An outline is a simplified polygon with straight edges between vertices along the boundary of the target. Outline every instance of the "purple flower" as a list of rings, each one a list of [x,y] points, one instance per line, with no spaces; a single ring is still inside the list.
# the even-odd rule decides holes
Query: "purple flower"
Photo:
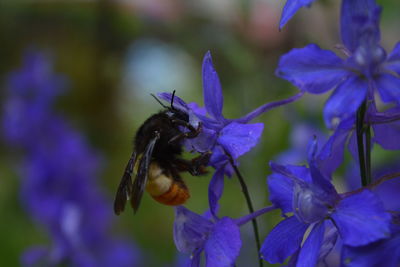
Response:
[[[182,206],[178,206],[175,210],[174,235],[174,240],[177,248],[181,253],[191,254],[189,263],[184,266],[199,267],[200,265],[203,252],[205,256],[205,266],[222,267],[229,266],[233,266],[239,254],[241,247],[240,231],[239,227],[249,222],[255,218],[276,209],[276,206],[265,207],[252,213],[236,219],[225,217],[218,219],[209,212],[202,215],[197,214],[189,210]]]
[[[400,42],[396,45],[393,51],[388,56],[380,44],[380,36],[379,23],[381,8],[375,4],[375,0],[343,0],[342,4],[341,25],[341,35],[344,46],[342,49],[348,57],[343,60],[331,51],[321,49],[316,44],[311,44],[303,48],[293,50],[281,57],[277,71],[277,75],[291,82],[301,90],[318,95],[334,88],[333,93],[326,103],[324,110],[325,123],[329,128],[333,128],[333,122],[335,118],[344,119],[354,115],[359,107],[367,98],[372,100],[374,91],[377,90],[384,102],[391,102],[400,103],[400,95],[397,89],[400,85],[400,80],[398,76],[400,72]]]
[[[355,247],[349,246],[344,246],[342,250],[342,266],[349,267],[372,267],[376,266],[395,267],[400,263],[400,228],[398,222],[394,222],[391,226],[392,233],[391,237],[386,239],[377,241],[364,246]]]
[[[43,138],[42,124],[48,119],[48,114],[52,112],[52,106],[55,98],[65,90],[66,80],[62,75],[54,74],[52,68],[50,61],[46,60],[43,55],[31,52],[27,52],[24,59],[24,65],[21,70],[12,72],[8,77],[7,90],[7,99],[5,102],[2,117],[3,132],[2,134],[7,141],[17,145],[26,147],[32,144],[32,140]]]
[[[287,0],[287,1],[283,9],[279,25],[279,29],[282,29],[285,25],[295,14],[300,8],[305,6],[309,6],[316,0]]]
[[[195,267],[200,266],[201,256],[204,252],[205,258],[205,266],[221,267],[232,266],[239,254],[242,243],[240,237],[240,232],[239,227],[235,221],[227,217],[214,221],[207,215],[202,216],[191,211],[182,206],[176,207],[174,227],[174,240],[177,248],[181,253],[191,253],[190,266]]]
[[[249,124],[250,121],[265,112],[276,107],[293,102],[301,97],[302,93],[296,95],[287,99],[265,104],[244,116],[237,119],[228,119],[224,117],[222,113],[223,105],[223,98],[222,89],[217,72],[214,68],[210,52],[207,52],[204,58],[202,68],[204,107],[200,107],[195,103],[186,104],[184,101],[176,97],[177,108],[184,110],[189,116],[189,120],[194,127],[198,126],[201,121],[202,131],[197,138],[184,140],[188,149],[200,152],[212,151],[212,155],[209,164],[216,169],[209,186],[209,198],[211,211],[215,216],[215,211],[218,201],[222,195],[224,184],[224,175],[231,177],[233,173],[232,162],[236,165],[238,158],[248,152],[259,142],[264,126],[262,123]],[[158,94],[163,100],[171,101],[171,94],[166,93]]]
[[[284,166],[271,163],[273,174],[268,177],[268,184],[270,191],[270,200],[285,213],[293,211],[294,215],[286,218],[275,227],[266,238],[261,249],[262,257],[271,263],[283,263],[287,257],[292,256],[292,261],[297,262],[297,266],[315,266],[320,259],[322,246],[325,251],[321,254],[327,255],[326,250],[333,247],[332,238],[326,239],[327,219],[332,220],[343,243],[350,246],[361,246],[388,237],[390,233],[389,225],[391,217],[385,210],[381,202],[372,192],[365,190],[357,194],[339,195],[329,180],[325,178],[318,168],[315,158],[316,150],[316,140],[310,145],[309,156],[309,167],[288,165]],[[301,244],[305,233],[308,228],[312,229],[302,246]]]
[[[21,195],[22,203],[34,220],[45,228],[51,238],[52,244],[48,247],[41,246],[32,248],[26,251],[22,257],[22,264],[26,266],[38,265],[49,266],[64,264],[71,266],[131,266],[138,261],[138,250],[127,242],[112,238],[109,233],[111,222],[112,210],[108,200],[103,195],[97,181],[101,163],[99,156],[89,148],[82,136],[68,125],[63,118],[56,115],[52,105],[64,82],[59,76],[53,74],[50,63],[41,53],[31,53],[26,56],[23,68],[11,75],[8,85],[8,97],[5,104],[6,109],[3,115],[4,135],[6,140],[16,148],[21,149],[24,154],[21,166]]]

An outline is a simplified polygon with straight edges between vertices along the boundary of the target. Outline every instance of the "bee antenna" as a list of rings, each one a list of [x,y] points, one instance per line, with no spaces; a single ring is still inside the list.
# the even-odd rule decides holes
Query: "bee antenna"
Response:
[[[175,109],[173,105],[173,103],[175,95],[176,90],[174,90],[172,94],[171,103],[170,102],[171,108],[172,109],[174,110]]]
[[[153,94],[150,95],[163,107],[167,109],[168,109],[170,108],[166,106]]]

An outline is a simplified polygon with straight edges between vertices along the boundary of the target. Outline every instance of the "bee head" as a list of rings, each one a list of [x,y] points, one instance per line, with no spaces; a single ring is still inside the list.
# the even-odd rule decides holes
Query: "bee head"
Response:
[[[173,118],[189,122],[189,116],[187,112],[184,107],[178,104],[178,106],[175,106],[174,104],[175,94],[175,90],[174,90],[171,97],[170,106],[167,106],[162,103],[154,94],[151,94],[161,106],[165,109],[165,113],[169,116]]]

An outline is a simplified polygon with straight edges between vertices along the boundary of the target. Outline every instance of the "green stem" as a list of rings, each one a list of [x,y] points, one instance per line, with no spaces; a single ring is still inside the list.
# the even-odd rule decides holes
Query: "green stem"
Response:
[[[244,179],[236,165],[235,166],[234,161],[230,154],[225,151],[229,158],[230,163],[234,170],[239,180],[242,190],[243,193],[247,203],[248,208],[250,213],[254,213],[254,209],[253,206],[247,186]],[[257,249],[257,253],[259,260],[259,266],[262,267],[263,265],[263,261],[260,256],[259,258],[259,253],[261,249],[261,245],[259,236],[258,225],[255,217],[254,219],[253,217],[252,222],[255,238]]]
[[[356,118],[356,131],[357,141],[358,151],[359,161],[361,180],[362,186],[364,186],[368,185],[366,166],[365,156],[364,149],[364,142],[363,138],[364,128],[364,119],[366,107],[366,101],[364,101],[358,109],[357,111]]]

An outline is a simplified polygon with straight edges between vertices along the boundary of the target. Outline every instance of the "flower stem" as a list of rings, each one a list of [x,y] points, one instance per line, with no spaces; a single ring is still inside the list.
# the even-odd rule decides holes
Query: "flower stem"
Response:
[[[366,101],[364,101],[358,109],[357,111],[356,118],[356,131],[357,141],[358,151],[359,161],[361,180],[362,186],[364,186],[368,185],[367,173],[365,156],[364,149],[364,120],[366,108]]]
[[[252,202],[244,179],[239,170],[235,164],[233,159],[231,155],[226,151],[225,152],[229,158],[230,163],[234,170],[239,180],[240,184],[242,188],[242,191],[246,200],[248,208],[250,213],[254,213],[254,210]],[[261,248],[261,245],[259,236],[258,225],[256,219],[257,218],[252,218],[252,222],[255,238],[257,249],[257,255],[259,255],[259,252]],[[261,267],[263,266],[263,262],[260,256],[259,259],[259,266]]]

